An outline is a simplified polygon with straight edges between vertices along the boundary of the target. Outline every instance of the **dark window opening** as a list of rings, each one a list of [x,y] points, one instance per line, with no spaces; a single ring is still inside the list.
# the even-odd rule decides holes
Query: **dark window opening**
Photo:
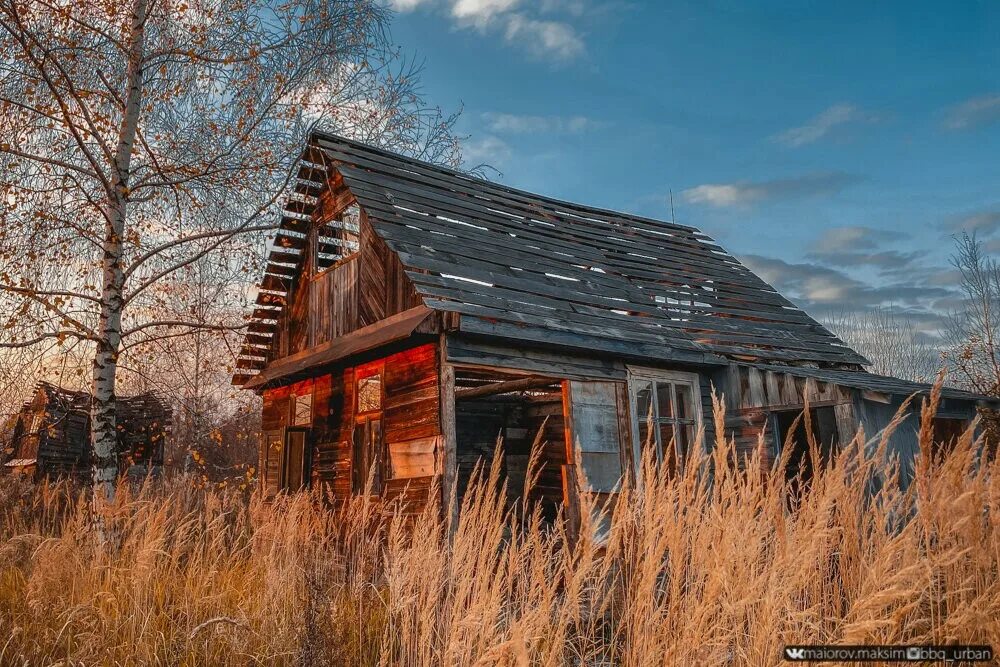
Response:
[[[553,519],[563,499],[563,466],[567,465],[562,385],[559,379],[504,372],[499,370],[459,367],[456,371],[455,385],[457,494],[460,503],[466,493],[477,465],[483,467],[483,474],[487,474],[494,455],[499,446],[502,459],[500,483],[506,485],[508,503],[520,503],[527,495],[529,503],[537,503],[546,519]],[[537,443],[540,456],[529,470],[532,447]],[[534,481],[528,480],[529,471]]]
[[[384,461],[382,430],[380,417],[369,415],[358,420],[355,426],[353,434],[352,469],[352,482],[353,494],[358,495],[364,493],[371,477],[370,495],[381,495],[384,473],[383,469]]]
[[[840,444],[835,409],[831,406],[810,408],[809,413],[813,441],[818,445],[820,462],[813,461],[810,452],[810,442],[807,436],[805,415],[800,409],[774,412],[778,444],[784,457],[784,448],[791,447],[785,472],[786,479],[792,483],[793,492],[807,488],[815,474],[817,467],[828,465],[836,454]],[[794,423],[796,431],[790,432]]]

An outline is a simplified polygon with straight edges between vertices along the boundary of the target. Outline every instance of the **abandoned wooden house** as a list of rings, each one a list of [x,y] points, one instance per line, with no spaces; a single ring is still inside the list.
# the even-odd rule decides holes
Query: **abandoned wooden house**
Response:
[[[89,441],[91,398],[86,392],[71,391],[46,382],[39,382],[31,398],[25,402],[20,411],[9,419],[3,431],[5,441],[0,447],[4,470],[39,477],[71,476],[86,479],[90,473],[90,449]],[[130,397],[118,397],[117,412],[119,470],[135,478],[158,473],[162,467],[164,444],[169,430],[171,415],[169,408],[151,393]]]
[[[864,359],[697,229],[542,197],[319,132],[303,151],[295,194],[287,201],[233,381],[263,395],[262,484],[268,494],[322,485],[339,499],[363,492],[371,474],[371,493],[407,500],[419,508],[436,478],[444,494],[462,493],[476,460],[490,456],[501,435],[507,481],[513,494],[521,493],[531,442],[544,423],[544,468],[534,494],[540,500],[563,501],[582,467],[592,493],[613,493],[624,475],[633,475],[645,447],[661,465],[677,468],[688,458],[699,425],[706,429],[705,447],[714,441],[710,396],[713,386],[726,397],[727,425],[744,453],[758,447],[758,433],[764,432],[764,458],[774,460],[808,396],[815,436],[829,451],[853,437],[859,424],[871,435],[883,428],[907,395],[928,393],[929,386],[866,373]],[[982,397],[946,388],[938,424],[942,438],[955,434],[971,420]],[[911,460],[917,444],[914,419],[896,432],[890,445]]]

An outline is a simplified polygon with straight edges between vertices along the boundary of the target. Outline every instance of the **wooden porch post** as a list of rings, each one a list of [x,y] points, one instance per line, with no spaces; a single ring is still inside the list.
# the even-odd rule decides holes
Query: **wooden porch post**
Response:
[[[448,512],[451,500],[455,495],[455,504],[450,509],[451,513],[450,520],[453,532],[457,525],[458,502],[457,495],[457,449],[455,399],[455,368],[447,360],[446,336],[442,333],[439,338],[440,418],[443,451],[441,458],[442,468],[441,472],[442,478],[441,488],[444,512]]]
[[[572,545],[578,541],[581,520],[581,516],[575,436],[572,405],[571,389],[570,380],[563,380],[561,384],[562,388],[562,394],[566,456],[566,462],[562,471],[564,515],[567,526],[567,536]]]

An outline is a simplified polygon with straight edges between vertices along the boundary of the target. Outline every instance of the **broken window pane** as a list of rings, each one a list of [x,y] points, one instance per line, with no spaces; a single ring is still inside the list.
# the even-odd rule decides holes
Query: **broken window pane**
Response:
[[[682,420],[691,419],[693,414],[692,409],[692,389],[689,385],[681,384],[674,385],[676,392],[676,399],[677,419]]]
[[[364,413],[378,411],[382,409],[382,397],[381,376],[377,374],[359,380],[358,385],[358,413]]]
[[[311,425],[312,419],[312,394],[297,395],[292,395],[293,407],[293,426],[307,426]]]
[[[657,406],[657,414],[659,418],[671,418],[673,415],[673,409],[671,399],[671,384],[664,382],[656,382]]]

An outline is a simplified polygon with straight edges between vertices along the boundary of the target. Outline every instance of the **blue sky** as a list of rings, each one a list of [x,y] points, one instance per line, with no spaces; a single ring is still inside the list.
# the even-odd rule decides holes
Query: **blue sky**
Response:
[[[951,233],[974,228],[992,250],[1000,251],[1000,2],[746,2],[631,2],[606,0],[390,0],[397,11],[392,30],[396,42],[425,60],[424,87],[429,99],[448,110],[464,105],[459,131],[469,136],[464,150],[469,167],[484,161],[500,170],[494,179],[526,190],[668,220],[672,190],[676,221],[703,229],[814,314],[890,304],[933,326],[937,315],[955,306],[955,272],[950,270]]]

